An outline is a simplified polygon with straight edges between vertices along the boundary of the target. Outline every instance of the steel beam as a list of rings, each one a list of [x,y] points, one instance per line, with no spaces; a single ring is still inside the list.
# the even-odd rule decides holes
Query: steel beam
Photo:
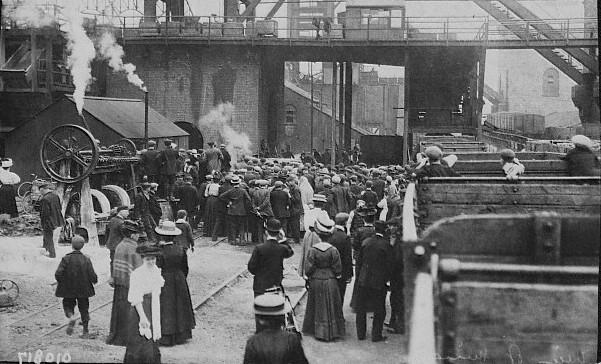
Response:
[[[278,0],[274,5],[265,18],[265,20],[270,20],[277,12],[281,7],[285,0]]]
[[[553,39],[565,39],[565,36],[559,31],[553,28],[516,0],[497,0],[503,5],[522,19],[535,20],[530,25],[548,38]],[[590,54],[579,48],[572,48],[570,49],[565,49],[565,51],[581,63],[593,73],[599,75],[598,65],[598,61]]]
[[[512,19],[500,10],[492,5],[489,0],[474,0],[474,3],[480,7],[499,21],[508,29],[514,33],[518,37],[524,41],[528,41],[528,31],[518,24],[512,21]],[[552,51],[551,49],[545,49],[535,48],[535,50],[565,74],[579,84],[583,82],[582,74],[574,67]]]
[[[241,17],[248,17],[253,13],[257,6],[261,1],[262,0],[253,0],[253,1],[244,11],[241,15]]]

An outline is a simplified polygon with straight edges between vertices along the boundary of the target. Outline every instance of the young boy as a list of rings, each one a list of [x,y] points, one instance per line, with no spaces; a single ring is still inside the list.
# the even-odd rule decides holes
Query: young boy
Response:
[[[98,280],[91,261],[89,257],[81,253],[85,241],[82,236],[76,235],[72,238],[71,246],[74,250],[63,257],[55,273],[55,277],[58,283],[55,295],[63,298],[63,307],[65,314],[69,321],[66,331],[68,335],[72,335],[76,319],[73,318],[75,305],[77,304],[80,314],[83,327],[83,331],[82,338],[89,338],[88,324],[90,317],[88,312],[89,308],[89,297],[96,295],[93,286]]]
[[[187,216],[187,212],[184,210],[178,210],[177,215],[176,225],[183,233],[175,237],[174,242],[181,247],[186,251],[189,249],[194,253],[194,241],[192,233],[192,229],[190,225],[186,220]]]

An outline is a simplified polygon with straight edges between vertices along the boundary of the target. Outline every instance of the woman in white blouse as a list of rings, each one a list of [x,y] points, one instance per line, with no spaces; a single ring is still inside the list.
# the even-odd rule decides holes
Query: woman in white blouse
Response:
[[[124,363],[160,363],[161,357],[157,342],[161,338],[160,301],[160,295],[164,282],[161,271],[156,265],[156,257],[161,254],[161,249],[155,245],[139,245],[136,252],[142,256],[143,264],[132,272],[130,278],[130,288],[128,294],[128,300],[132,306],[130,313],[127,344]]]

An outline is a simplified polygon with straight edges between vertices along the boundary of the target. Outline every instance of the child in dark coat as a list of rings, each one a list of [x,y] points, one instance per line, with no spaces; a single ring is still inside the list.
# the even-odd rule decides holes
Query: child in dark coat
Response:
[[[77,304],[80,314],[83,327],[83,331],[82,338],[89,338],[88,324],[90,319],[89,312],[89,297],[95,296],[95,291],[93,285],[99,281],[89,257],[80,252],[85,242],[83,236],[75,235],[72,239],[72,245],[73,251],[65,255],[62,259],[55,274],[55,277],[58,283],[55,295],[63,298],[63,307],[66,317],[70,320],[66,331],[68,335],[72,335],[76,320],[73,318],[75,305]]]
[[[186,220],[187,216],[187,212],[184,210],[179,210],[177,213],[176,227],[182,231],[182,234],[175,237],[174,242],[183,248],[185,252],[189,249],[194,253],[194,239],[192,233],[192,229],[190,225]]]

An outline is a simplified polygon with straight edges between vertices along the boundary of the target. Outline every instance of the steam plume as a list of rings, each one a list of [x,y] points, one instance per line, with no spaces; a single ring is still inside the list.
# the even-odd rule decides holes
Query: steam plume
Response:
[[[14,21],[18,23],[25,23],[27,26],[37,28],[52,25],[55,20],[54,17],[48,14],[36,0],[25,0],[11,6],[7,5],[3,6],[2,12]]]
[[[75,88],[73,95],[77,109],[80,115],[82,114],[85,92],[87,87],[92,81],[91,68],[90,64],[95,57],[95,49],[93,43],[87,35],[83,27],[83,19],[77,7],[65,7],[65,13],[67,21],[66,28],[66,34],[68,41],[67,48],[69,53],[68,60],[68,66],[72,75]]]
[[[102,58],[107,59],[110,67],[116,72],[122,71],[126,73],[128,81],[139,88],[146,93],[147,90],[139,76],[135,72],[137,67],[131,63],[124,64],[122,59],[124,55],[124,51],[121,45],[117,44],[115,37],[112,33],[104,33],[99,40],[99,51]]]
[[[232,118],[234,107],[230,102],[220,104],[199,120],[197,125],[201,128],[208,128],[218,132],[226,145],[226,149],[230,154],[232,158],[232,163],[236,163],[243,155],[251,155],[251,141],[246,133],[240,133],[234,130],[228,123]]]

